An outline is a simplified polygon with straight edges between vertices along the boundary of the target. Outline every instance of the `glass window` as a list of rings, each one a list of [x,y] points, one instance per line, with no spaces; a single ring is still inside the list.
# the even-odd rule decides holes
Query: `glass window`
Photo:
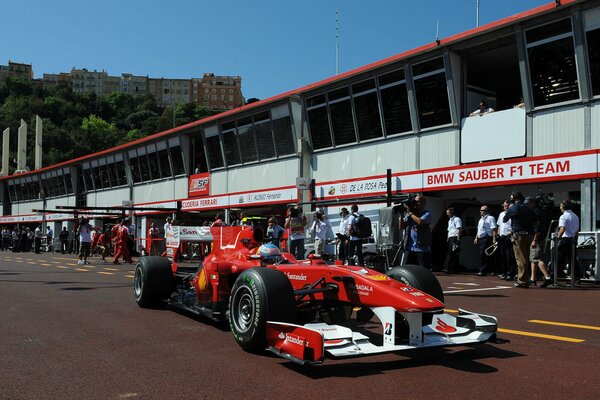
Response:
[[[579,98],[578,82],[575,62],[573,36],[571,30],[571,20],[568,18],[527,31],[526,36],[530,74],[534,102],[535,106],[547,105]]]
[[[375,90],[375,80],[370,80],[358,83],[352,86],[354,105],[360,141],[381,137],[383,132],[382,131],[377,94]]]
[[[159,163],[158,156],[156,149],[156,144],[151,144],[146,147],[147,154],[150,170],[151,177],[153,180],[162,179]]]
[[[134,183],[138,183],[142,182],[142,176],[140,170],[139,160],[137,156],[132,157],[130,152],[130,160],[131,170],[133,178]]]
[[[233,129],[222,132],[225,155],[225,158],[228,166],[236,165],[241,163],[241,157],[239,151],[238,144]]]
[[[18,199],[17,195],[16,186],[15,184],[10,184],[9,187],[9,195],[10,199],[12,202],[16,202]]]
[[[404,78],[404,70],[398,70],[393,72],[383,75],[378,78],[380,88],[380,92],[385,131],[387,135],[391,135],[412,130],[406,85]]]
[[[438,58],[413,66],[413,75],[420,127],[427,128],[450,123],[451,119],[444,66],[442,58]]]
[[[206,155],[203,141],[201,136],[197,135],[192,138],[193,148],[194,148],[193,159],[194,173],[208,172],[208,168],[206,160]]]
[[[354,127],[350,98],[346,99],[335,103],[330,103],[329,109],[330,109],[334,140],[334,144],[337,146],[356,142],[356,137]]]
[[[116,162],[116,168],[118,181],[120,186],[122,185],[126,185],[127,183],[127,175],[124,162],[125,161],[121,160]]]
[[[587,50],[590,74],[591,77],[592,91],[594,97],[600,95],[600,8],[597,8],[584,13],[584,22],[586,33]]]
[[[600,95],[600,29],[597,29],[586,32],[587,46],[588,55],[591,78],[593,95],[596,96]]]
[[[284,117],[273,120],[273,132],[275,139],[276,148],[278,156],[282,156],[294,154],[296,152],[291,122],[289,115]]]
[[[208,154],[208,158],[209,164],[211,169],[220,168],[224,166],[224,162],[221,149],[221,143],[218,134],[210,136],[209,137],[207,133],[206,140],[207,150]]]
[[[66,173],[64,177],[65,178],[66,190],[66,194],[73,194],[74,192],[74,191],[71,174],[70,173]]]
[[[163,179],[164,178],[172,177],[173,176],[169,160],[168,152],[165,145],[165,148],[158,151],[157,156],[158,154],[158,159]]]
[[[333,146],[330,131],[327,109],[324,94],[307,99],[307,105],[314,108],[307,108],[308,123],[312,141],[312,145],[315,150]]]
[[[269,111],[254,115],[254,128],[256,137],[259,156],[261,160],[272,158],[276,156],[275,148],[272,130],[272,124],[270,120]]]
[[[247,162],[257,161],[258,157],[252,122],[250,117],[246,118],[238,120],[238,130],[237,128],[240,151],[241,149],[242,162],[246,163]]]
[[[174,173],[175,176],[185,174],[185,169],[183,159],[182,150],[180,145],[170,147],[170,151],[172,162]]]
[[[83,172],[85,185],[88,192],[94,190],[94,186],[93,181],[91,168],[87,169],[84,169]]]
[[[102,182],[103,188],[107,189],[111,187],[108,171],[106,165],[100,165],[99,168],[99,172]]]

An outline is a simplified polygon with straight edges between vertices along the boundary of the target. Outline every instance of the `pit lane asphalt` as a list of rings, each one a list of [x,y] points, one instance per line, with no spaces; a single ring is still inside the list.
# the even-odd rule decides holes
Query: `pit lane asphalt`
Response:
[[[495,277],[480,277],[464,274],[438,277],[446,293],[446,306],[450,313],[461,308],[497,316],[501,330],[499,336],[509,343],[419,351],[330,361],[319,367],[301,367],[274,356],[246,354],[239,348],[226,327],[164,309],[148,310],[139,308],[132,297],[132,265],[102,265],[95,259],[90,266],[78,266],[74,256],[4,252],[0,257],[0,399],[294,399],[320,398],[335,399],[385,398],[504,399],[585,399],[597,397],[600,373],[600,288],[588,285],[582,290],[515,289]]]

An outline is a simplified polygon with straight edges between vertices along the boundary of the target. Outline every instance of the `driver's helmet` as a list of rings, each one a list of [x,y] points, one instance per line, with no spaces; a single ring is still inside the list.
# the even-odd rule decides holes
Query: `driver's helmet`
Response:
[[[260,246],[258,250],[258,254],[262,256],[265,263],[268,264],[274,264],[280,262],[282,259],[282,255],[280,250],[275,244],[271,243],[267,243]]]

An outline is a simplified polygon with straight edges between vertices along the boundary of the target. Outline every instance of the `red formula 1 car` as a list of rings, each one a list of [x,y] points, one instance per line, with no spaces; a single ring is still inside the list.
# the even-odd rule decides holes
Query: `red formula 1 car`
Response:
[[[135,270],[134,287],[135,298],[140,307],[152,307],[163,301],[174,307],[217,320],[228,320],[234,338],[243,349],[254,352],[267,350],[298,363],[320,364],[326,358],[348,357],[423,348],[482,343],[495,339],[497,328],[496,317],[460,310],[458,315],[445,314],[441,285],[430,271],[418,266],[397,267],[385,274],[359,266],[329,265],[317,257],[298,262],[290,253],[269,252],[273,249],[262,245],[263,235],[262,230],[237,227],[210,228],[213,241],[212,250],[200,267],[190,269],[177,266],[177,240],[171,243],[173,259],[157,257],[142,257]],[[377,331],[368,330],[375,322],[381,325]]]

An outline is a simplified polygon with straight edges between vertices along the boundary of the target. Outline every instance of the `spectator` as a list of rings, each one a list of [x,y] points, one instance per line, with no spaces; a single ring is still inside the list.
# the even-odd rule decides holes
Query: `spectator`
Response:
[[[68,251],[68,246],[70,235],[67,229],[67,227],[63,227],[63,229],[60,233],[59,235],[59,239],[61,243],[61,253],[64,254]]]
[[[158,243],[160,232],[158,227],[156,227],[155,223],[151,223],[150,227],[148,231],[148,238],[147,242],[148,254],[155,256],[159,255]]]
[[[459,259],[460,245],[460,241],[462,234],[462,221],[459,217],[455,215],[455,211],[453,207],[448,207],[446,211],[447,217],[448,215],[447,242],[448,246],[447,255],[443,271],[448,274],[459,273],[460,267]]]
[[[503,272],[497,276],[500,278],[509,281],[513,280],[516,273],[516,264],[513,247],[511,239],[512,235],[512,228],[510,219],[504,223],[504,217],[510,206],[510,200],[505,200],[503,203],[503,210],[499,215],[497,222],[498,230],[496,237],[496,241],[498,244],[499,257],[502,264]]]
[[[266,239],[280,248],[280,242],[286,230],[278,224],[277,218],[273,216],[269,218],[268,223],[266,234]]]
[[[545,287],[552,282],[547,266],[549,263],[549,252],[546,251],[547,235],[549,225],[548,218],[546,217],[537,203],[532,197],[527,197],[524,202],[527,205],[533,209],[539,222],[537,231],[538,232],[538,239],[535,245],[533,243],[530,249],[530,260],[531,276],[528,283],[531,286],[537,286],[537,268],[541,271],[544,277],[544,281],[541,285],[541,287]]]
[[[483,98],[480,102],[479,107],[478,109],[472,112],[469,116],[482,116],[484,115],[495,111],[494,109],[490,107],[484,99]]]
[[[47,239],[47,247],[48,251],[52,252],[53,250],[53,233],[54,233],[50,226],[47,226],[46,241]]]
[[[12,236],[10,231],[6,226],[4,227],[3,227],[0,234],[1,234],[2,248],[3,251],[8,251],[10,247],[11,243],[11,236]]]
[[[419,195],[414,198],[414,205],[404,204],[406,212],[400,220],[400,226],[401,230],[406,230],[408,236],[405,247],[405,256],[404,264],[418,264],[432,271],[431,254],[431,231],[430,226],[432,218],[431,214],[426,208],[426,200],[424,196]]]
[[[486,249],[491,246],[494,241],[495,243],[495,238],[497,226],[495,218],[489,214],[488,206],[484,204],[480,208],[480,218],[478,222],[477,233],[473,243],[479,247],[480,265],[479,272],[475,275],[480,276],[485,276],[489,273],[494,275],[493,258],[486,254]]]
[[[38,225],[35,230],[34,233],[34,251],[36,254],[40,254],[41,247],[43,234],[41,225]]]
[[[293,206],[288,209],[288,216],[285,222],[284,227],[289,230],[289,252],[293,254],[295,258],[299,260],[305,258],[304,253],[305,252],[304,247],[305,234],[304,230],[307,224],[307,219],[303,214],[300,206]]]
[[[356,256],[359,265],[364,265],[364,256],[362,250],[362,245],[363,241],[361,237],[356,236],[357,229],[356,225],[358,221],[359,216],[358,211],[358,207],[355,203],[351,207],[351,214],[348,219],[349,234],[350,236],[349,240],[348,253],[348,265],[355,265],[354,257]]]
[[[21,240],[20,229],[17,225],[12,232],[12,252],[20,252],[20,242]]]
[[[212,223],[211,227],[221,227],[226,226],[225,222],[224,222],[221,214],[216,214],[214,218],[214,222]]]
[[[77,233],[79,236],[80,244],[79,259],[78,264],[82,265],[85,264],[89,264],[88,258],[90,254],[91,242],[91,227],[87,218],[81,218],[77,231]]]
[[[336,234],[336,242],[338,245],[338,259],[343,261],[347,261],[348,250],[349,240],[349,225],[348,223],[350,215],[346,207],[342,207],[339,214],[341,218],[338,230]]]
[[[513,240],[513,248],[517,264],[518,272],[517,280],[514,285],[517,288],[529,288],[528,279],[530,275],[530,248],[537,246],[537,239],[538,235],[537,228],[539,223],[538,218],[533,209],[524,204],[524,197],[521,192],[515,192],[512,197],[514,202],[509,208],[503,218],[503,222],[511,221],[512,234]]]
[[[573,245],[580,228],[580,221],[577,215],[572,210],[572,202],[569,200],[565,200],[560,203],[560,209],[562,213],[559,219],[558,243],[557,248],[557,261],[556,268],[560,271],[564,270],[568,264],[574,273],[574,284],[578,283],[580,279],[580,273],[578,263],[575,256],[574,265],[571,265],[573,260]],[[550,280],[546,280],[544,283],[548,282]]]
[[[329,224],[325,221],[323,212],[317,211],[314,215],[314,219],[313,223],[311,227],[311,232],[313,232],[315,237],[315,253],[322,255],[325,251],[325,247],[329,228]]]

